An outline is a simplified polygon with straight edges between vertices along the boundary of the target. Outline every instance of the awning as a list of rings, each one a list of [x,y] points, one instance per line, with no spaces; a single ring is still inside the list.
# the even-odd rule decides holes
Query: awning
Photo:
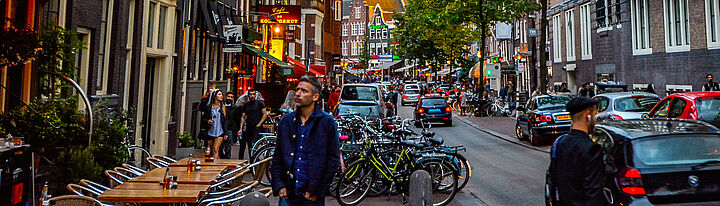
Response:
[[[324,76],[326,73],[326,66],[324,65],[310,65],[310,67],[309,72],[315,75],[316,76]],[[304,71],[302,72],[304,75],[306,68],[306,66],[299,61],[292,58],[288,57],[288,61],[293,64],[297,69],[298,67]]]
[[[404,62],[401,60],[395,60],[391,62],[386,62],[380,65],[380,69],[384,70],[389,68],[401,62]]]
[[[468,73],[468,77],[471,78],[480,78],[483,76],[482,73],[482,68],[483,62],[479,62],[475,64]]]
[[[250,45],[244,45],[245,47],[246,48],[259,56],[267,61],[269,61],[278,66],[282,68],[282,67],[286,67],[287,68],[292,67],[292,66],[274,57],[268,53],[261,50]]]
[[[416,65],[410,65],[397,69],[395,69],[394,72],[404,72],[413,67],[414,66]]]

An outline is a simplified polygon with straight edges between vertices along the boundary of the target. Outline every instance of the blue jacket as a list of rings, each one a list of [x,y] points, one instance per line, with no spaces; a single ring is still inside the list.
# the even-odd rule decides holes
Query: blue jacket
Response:
[[[322,111],[320,106],[316,105],[315,109],[307,121],[308,123],[312,122],[310,133],[310,143],[312,153],[308,154],[309,158],[308,172],[309,176],[303,178],[310,180],[307,187],[311,194],[321,198],[325,196],[330,184],[339,168],[339,144],[337,124],[332,116]],[[282,117],[278,127],[276,145],[271,164],[270,170],[272,177],[272,187],[274,195],[278,195],[279,190],[283,188],[287,189],[288,195],[292,192],[289,187],[294,188],[295,181],[290,180],[289,174],[297,148],[297,139],[293,139],[295,128],[301,123],[300,116],[296,112],[292,112]]]

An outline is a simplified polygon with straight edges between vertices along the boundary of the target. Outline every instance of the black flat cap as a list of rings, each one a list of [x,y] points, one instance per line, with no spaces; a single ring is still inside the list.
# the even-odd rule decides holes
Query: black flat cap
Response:
[[[599,103],[597,100],[585,97],[576,97],[566,104],[566,110],[571,114],[569,115],[573,115],[582,111]]]

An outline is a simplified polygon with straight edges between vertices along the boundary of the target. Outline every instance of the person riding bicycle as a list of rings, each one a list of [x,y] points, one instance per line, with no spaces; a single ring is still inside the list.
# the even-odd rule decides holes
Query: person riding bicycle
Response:
[[[460,105],[461,109],[460,111],[463,116],[465,115],[465,112],[468,108],[470,106],[469,103],[470,102],[473,95],[472,94],[469,89],[463,92],[461,98],[461,103]]]

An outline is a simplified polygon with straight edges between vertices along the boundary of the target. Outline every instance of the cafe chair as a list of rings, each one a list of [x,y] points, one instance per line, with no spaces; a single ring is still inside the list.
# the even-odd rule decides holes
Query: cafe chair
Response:
[[[119,185],[124,183],[124,182],[132,179],[132,178],[117,172],[113,170],[105,170],[104,174],[109,178],[109,184],[111,188],[113,188]]]
[[[49,198],[50,204],[50,205],[61,206],[99,206],[103,205],[102,203],[95,199],[90,197],[85,196],[73,195],[66,195],[62,196],[54,197],[50,199]]]
[[[160,160],[171,163],[175,163],[178,162],[178,161],[172,158],[166,156],[158,155],[154,155],[153,157]]]
[[[104,185],[84,179],[81,179],[79,183],[83,186],[93,190],[99,193],[104,193],[102,192],[112,189]]]
[[[228,194],[244,187],[251,184],[253,182],[247,183],[243,183],[242,180],[245,174],[249,173],[250,169],[246,169],[241,172],[231,177],[222,180],[217,182],[209,187],[212,191],[205,194],[209,197],[215,197]]]
[[[124,163],[123,162],[122,167],[128,168],[126,169],[132,170],[140,174],[143,174],[147,172],[147,170],[144,170],[135,166],[128,164]]]
[[[125,175],[129,177],[134,178],[142,175],[144,173],[140,173],[123,167],[116,167],[112,169],[117,172]]]
[[[269,197],[273,194],[272,192],[272,188],[269,187],[265,187],[267,188],[263,188],[255,191],[261,193],[265,195],[265,197]]]
[[[255,180],[259,182],[262,182],[263,177],[265,177],[267,172],[267,169],[273,157],[269,157],[265,159],[252,164],[247,167],[248,168],[252,169],[253,173],[253,180]],[[271,179],[266,180],[269,182],[270,180]]]
[[[169,166],[169,163],[153,157],[148,157],[145,159],[151,167],[151,169],[160,168]]]
[[[101,193],[87,187],[81,186],[82,185],[72,184],[73,183],[69,184],[66,187],[70,192],[77,195],[82,196],[96,197],[101,195]]]
[[[205,197],[204,198],[200,200],[199,205],[216,205],[232,203],[242,199],[247,193],[251,192],[253,188],[257,187],[260,183],[257,181],[252,181],[250,184],[228,194],[222,196],[209,198]]]

